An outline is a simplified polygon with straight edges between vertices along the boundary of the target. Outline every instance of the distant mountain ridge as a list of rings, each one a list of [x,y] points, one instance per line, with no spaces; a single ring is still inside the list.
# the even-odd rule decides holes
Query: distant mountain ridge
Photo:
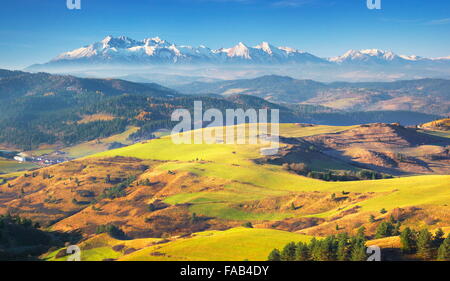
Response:
[[[308,123],[338,125],[351,125],[364,123],[383,122],[389,123],[398,122],[408,125],[419,124],[435,120],[440,116],[433,114],[404,111],[345,112],[314,104],[276,104],[249,93],[242,95],[237,92],[223,96],[203,94],[199,91],[197,95],[184,95],[178,91],[166,88],[157,84],[147,83],[136,83],[115,79],[100,79],[80,78],[68,75],[54,75],[46,73],[29,73],[17,71],[0,70],[0,143],[27,150],[37,147],[41,144],[57,144],[72,145],[105,137],[124,132],[128,126],[139,127],[139,131],[133,134],[133,139],[144,139],[152,137],[153,132],[159,129],[171,129],[174,125],[170,118],[173,111],[178,108],[193,110],[194,101],[202,100],[204,109],[217,108],[223,112],[227,109],[270,108],[280,110],[280,123]],[[282,91],[284,87],[293,98],[296,94],[296,87],[310,88],[312,98],[315,89],[327,88],[326,84],[313,81],[303,81],[290,78],[273,76],[258,78],[261,89],[273,84],[272,90]],[[255,82],[247,81],[249,87]]]
[[[274,103],[310,104],[330,107],[337,110],[360,111],[398,110],[403,111],[412,111],[442,115],[450,115],[450,80],[442,79],[430,79],[404,80],[392,82],[361,82],[357,83],[343,82],[323,83],[310,80],[302,80],[284,76],[270,75],[249,79],[243,79],[207,83],[202,81],[180,86],[174,88],[184,94],[214,94],[223,95],[238,94],[253,95]]]
[[[55,94],[92,92],[108,96],[112,96],[124,94],[137,94],[147,96],[164,97],[177,95],[176,91],[154,83],[136,83],[118,79],[104,79],[80,78],[69,75],[55,75],[47,73],[32,73],[17,71],[0,70],[0,99],[16,98],[26,96],[38,96]]]
[[[170,65],[210,64],[215,65],[231,65],[235,64],[254,65],[304,64],[325,65],[410,65],[425,64],[429,65],[440,64],[450,64],[450,58],[424,58],[417,56],[398,55],[392,52],[374,49],[357,51],[351,50],[341,56],[330,58],[322,58],[307,52],[285,46],[277,47],[267,42],[263,42],[257,46],[251,47],[241,42],[234,46],[229,48],[212,49],[202,45],[195,47],[175,44],[157,37],[137,40],[124,36],[117,37],[107,36],[102,40],[87,46],[63,53],[59,55],[46,64],[29,66],[28,70],[39,70],[48,67],[68,66],[76,64],[94,64],[149,65],[159,64]]]

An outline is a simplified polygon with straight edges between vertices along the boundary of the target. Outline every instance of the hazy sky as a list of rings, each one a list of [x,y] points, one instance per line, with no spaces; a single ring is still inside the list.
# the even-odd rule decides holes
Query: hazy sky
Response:
[[[137,39],[158,36],[176,44],[205,45],[212,48],[229,47],[241,41],[249,45],[255,45],[265,40],[277,46],[289,46],[308,51],[318,56],[325,57],[340,55],[349,49],[377,48],[391,50],[400,54],[434,57],[450,56],[450,0],[382,0],[382,10],[368,10],[365,0],[165,0],[81,0],[82,10],[67,10],[65,0],[0,0],[0,68],[20,68],[36,63],[46,62],[60,53],[99,41],[107,35],[124,35]]]

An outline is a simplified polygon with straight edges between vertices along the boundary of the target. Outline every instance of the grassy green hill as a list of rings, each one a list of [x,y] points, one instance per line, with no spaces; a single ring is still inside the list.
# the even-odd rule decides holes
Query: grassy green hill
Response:
[[[43,174],[51,177],[20,176],[7,182],[12,186],[0,185],[0,199],[4,200],[1,211],[12,210],[19,212],[27,201],[27,210],[23,215],[42,220],[54,231],[78,230],[88,239],[81,243],[85,260],[102,260],[106,259],[135,260],[265,260],[271,249],[281,247],[291,241],[306,241],[312,237],[323,237],[344,232],[354,234],[363,225],[369,237],[373,237],[379,224],[393,216],[398,217],[402,227],[437,229],[450,226],[450,192],[449,188],[450,175],[409,176],[389,179],[337,182],[320,180],[299,175],[280,166],[264,161],[259,149],[267,146],[267,142],[251,145],[225,145],[218,140],[216,144],[173,144],[170,135],[101,153],[44,169]],[[318,134],[336,134],[354,129],[354,127],[308,126],[297,124],[282,124],[280,134],[286,138],[314,136]],[[112,223],[121,229],[132,240],[118,240],[105,235],[96,235],[96,228]],[[59,250],[46,255],[46,259],[65,260]],[[280,143],[281,150],[292,146],[288,140]],[[52,213],[52,222],[45,221],[48,213]],[[238,227],[250,222],[254,228]]]
[[[241,228],[234,228],[224,231],[207,231],[193,234],[188,237],[176,237],[164,241],[161,239],[139,239],[128,241],[117,240],[105,234],[94,237],[86,241],[81,244],[82,256],[82,260],[93,261],[99,261],[112,258],[122,261],[181,261],[185,260],[192,261],[227,261],[232,260],[241,261],[245,260],[254,261],[262,261],[266,260],[269,252],[275,247],[282,247],[286,244],[293,241],[298,242],[308,242],[313,237],[284,231],[268,229]],[[62,261],[67,260],[67,257],[57,257],[59,250],[49,254],[44,257],[47,260]]]

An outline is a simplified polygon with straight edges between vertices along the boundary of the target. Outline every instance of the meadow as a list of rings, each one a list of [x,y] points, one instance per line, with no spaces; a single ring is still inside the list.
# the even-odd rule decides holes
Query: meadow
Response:
[[[274,247],[283,247],[285,244],[293,241],[298,242],[307,242],[311,240],[312,236],[297,234],[278,230],[246,228],[240,227],[222,231],[207,231],[193,234],[189,237],[176,237],[166,241],[162,241],[162,239],[138,239],[126,241],[114,239],[105,234],[98,235],[80,244],[82,252],[81,260],[90,261],[101,261],[105,259],[117,259],[120,261],[168,261],[175,260],[179,261],[183,260],[196,261],[227,261],[231,260],[242,261],[246,260],[253,261],[263,261],[267,259],[268,254]],[[67,260],[67,257],[57,257],[57,253],[65,249],[61,249],[44,256],[44,259],[51,261],[62,261]],[[126,253],[129,248],[136,250],[134,252],[127,254]],[[114,245],[121,250],[113,250]],[[119,245],[124,247],[117,247]]]

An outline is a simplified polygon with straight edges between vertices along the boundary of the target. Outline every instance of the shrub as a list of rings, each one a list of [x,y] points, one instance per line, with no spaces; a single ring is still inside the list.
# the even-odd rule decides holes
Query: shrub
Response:
[[[253,226],[251,222],[244,222],[246,223],[242,224],[243,227],[248,228],[253,228]]]
[[[118,227],[114,225],[110,224],[106,225],[101,225],[97,226],[96,230],[96,234],[106,233],[110,235],[110,236],[114,238],[121,239],[126,238],[126,236],[124,232]]]

